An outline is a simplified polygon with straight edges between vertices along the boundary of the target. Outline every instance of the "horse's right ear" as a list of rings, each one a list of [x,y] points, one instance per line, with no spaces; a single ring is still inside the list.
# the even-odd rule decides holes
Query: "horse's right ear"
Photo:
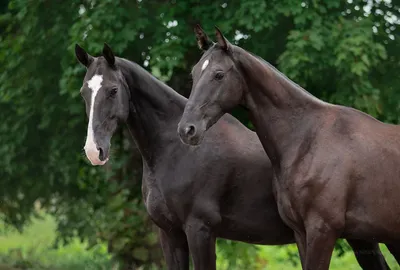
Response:
[[[216,34],[217,41],[219,46],[225,51],[228,51],[231,46],[231,45],[228,40],[224,37],[222,33],[219,29],[219,28],[215,26]]]
[[[75,46],[75,54],[79,62],[86,67],[90,67],[89,66],[93,61],[93,57],[90,55],[82,48],[77,44]]]
[[[207,35],[198,23],[194,28],[194,30],[199,48],[204,51],[208,50],[214,43],[210,40],[209,39]]]

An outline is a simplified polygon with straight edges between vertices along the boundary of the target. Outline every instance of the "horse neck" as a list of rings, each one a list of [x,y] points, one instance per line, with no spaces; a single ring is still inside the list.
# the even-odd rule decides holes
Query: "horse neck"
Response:
[[[180,95],[163,83],[155,78],[149,73],[138,65],[123,59],[124,62],[121,70],[126,81],[129,87],[130,94],[128,127],[140,151],[145,162],[150,166],[154,163],[155,158],[158,154],[164,148],[159,145],[164,141],[171,141],[176,134],[177,126],[185,105],[185,98]]]
[[[291,147],[299,147],[308,132],[315,130],[318,121],[311,121],[310,117],[314,115],[312,112],[322,108],[324,103],[291,81],[271,65],[245,51],[239,48],[238,57],[238,61],[248,87],[248,91],[245,95],[245,102],[250,112],[250,116],[259,137],[263,145],[275,168],[280,166],[282,158],[286,154],[290,154]]]

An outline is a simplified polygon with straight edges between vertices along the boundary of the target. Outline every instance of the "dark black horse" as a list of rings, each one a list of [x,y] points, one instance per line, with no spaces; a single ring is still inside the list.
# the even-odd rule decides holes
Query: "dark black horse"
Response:
[[[249,130],[233,117],[226,114],[204,139],[203,147],[192,147],[182,144],[176,133],[176,128],[187,100],[158,80],[135,63],[116,57],[108,46],[104,46],[102,57],[92,57],[77,45],[76,54],[78,59],[87,69],[81,92],[86,104],[86,110],[89,120],[85,149],[88,159],[95,165],[105,164],[109,157],[110,141],[119,121],[127,124],[143,157],[143,196],[148,213],[160,229],[160,238],[168,269],[189,269],[189,250],[192,256],[195,268],[207,270],[216,269],[215,244],[216,237],[261,244],[280,245],[294,242],[293,232],[281,221],[272,192],[272,174],[270,162],[265,154],[255,133]],[[385,269],[385,262],[377,244],[353,240],[349,241],[364,269]]]
[[[248,108],[257,133],[266,152],[270,158],[275,176],[273,184],[281,217],[294,231],[304,268],[308,270],[328,269],[332,252],[337,238],[343,237],[386,242],[399,263],[398,247],[400,239],[400,201],[398,197],[400,193],[400,127],[383,123],[357,110],[324,102],[316,98],[294,83],[266,62],[242,49],[229,43],[217,28],[216,33],[218,43],[211,46],[207,37],[200,27],[196,27],[197,37],[201,46],[210,47],[193,69],[193,88],[178,128],[182,141],[191,144],[199,144],[206,130],[214,124],[226,112],[240,104]]]

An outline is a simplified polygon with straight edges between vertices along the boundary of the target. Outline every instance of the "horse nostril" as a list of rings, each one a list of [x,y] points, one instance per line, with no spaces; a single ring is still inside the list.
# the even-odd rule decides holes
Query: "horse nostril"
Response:
[[[97,147],[97,148],[99,151],[99,158],[102,162],[103,161],[105,157],[104,156],[104,152],[102,148],[101,147]]]
[[[194,135],[196,130],[194,125],[190,125],[186,127],[185,130],[185,134],[189,136],[193,136]]]

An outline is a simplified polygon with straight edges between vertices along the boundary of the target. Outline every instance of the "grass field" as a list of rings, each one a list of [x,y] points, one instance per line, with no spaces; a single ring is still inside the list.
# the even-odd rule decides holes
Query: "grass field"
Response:
[[[0,229],[1,233],[0,238],[0,270],[29,269],[40,270],[44,269],[61,270],[76,270],[80,269],[91,270],[104,269],[111,270],[112,268],[110,257],[107,253],[105,246],[99,246],[92,250],[86,251],[86,244],[76,240],[67,246],[52,248],[53,241],[55,238],[55,230],[56,226],[54,220],[49,216],[45,216],[43,220],[36,220],[21,234],[16,231],[10,231],[8,230],[4,232],[4,228]]]
[[[270,262],[268,270],[283,270],[281,269],[290,270],[301,270],[300,266],[295,267],[287,262],[287,251],[283,249],[280,250],[275,247],[267,246],[263,246],[260,253],[262,257]],[[335,270],[360,270],[361,268],[358,264],[352,252],[348,252],[339,258],[336,252],[335,253],[331,260],[330,269]],[[385,258],[392,270],[400,270],[400,268],[394,258],[387,249],[385,245],[381,245],[381,249],[384,254]],[[297,252],[296,246],[291,246],[292,249]]]
[[[51,247],[55,236],[55,221],[49,216],[45,216],[43,220],[36,220],[21,234],[15,231],[5,231],[1,224],[0,226],[0,270],[18,270],[22,269],[43,270],[112,270],[117,269],[112,263],[104,245],[100,245],[90,251],[86,250],[86,244],[76,240],[72,243],[66,246],[59,247],[55,249]],[[290,254],[295,254],[297,251],[295,244],[285,248],[269,246],[261,246],[256,257],[257,265],[254,269],[261,270],[267,269],[270,270],[297,270],[301,269],[299,265],[295,266],[289,261]],[[330,269],[337,270],[357,270],[361,269],[358,265],[352,253],[348,251],[345,255],[339,258],[336,253],[332,259]],[[392,270],[400,270],[400,268],[387,250],[385,246],[381,246],[387,260],[390,265]],[[218,263],[218,269],[228,269],[227,264],[227,259],[217,251]],[[236,269],[247,270],[241,266]],[[235,254],[238,258],[241,254]],[[230,270],[235,268],[229,267]]]

